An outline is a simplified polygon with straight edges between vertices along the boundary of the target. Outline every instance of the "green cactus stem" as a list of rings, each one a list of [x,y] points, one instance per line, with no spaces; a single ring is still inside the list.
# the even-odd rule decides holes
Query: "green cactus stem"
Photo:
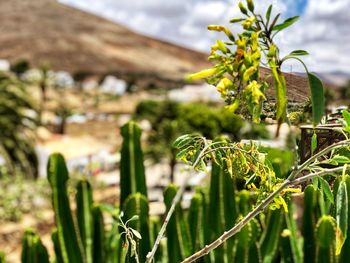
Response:
[[[121,151],[120,174],[120,187],[121,191],[120,200],[120,207],[122,207],[124,202],[130,194],[133,194],[138,192],[142,194],[147,198],[147,191],[143,159],[143,151],[142,153],[140,138],[141,140],[141,129],[135,122],[129,122],[121,128],[121,134],[123,138],[123,142]]]

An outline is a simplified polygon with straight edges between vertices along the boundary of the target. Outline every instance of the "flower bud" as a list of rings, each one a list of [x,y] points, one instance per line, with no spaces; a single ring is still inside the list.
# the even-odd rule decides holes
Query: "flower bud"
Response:
[[[209,68],[211,69],[206,69],[196,73],[188,75],[186,79],[190,81],[193,80],[204,78],[207,78],[217,73],[217,69],[215,68]]]
[[[245,82],[248,81],[251,76],[257,71],[256,67],[252,66],[253,67],[250,67],[245,71],[243,75],[243,79],[241,79]]]
[[[247,0],[247,4],[248,8],[251,12],[254,12],[254,4],[253,0]]]
[[[231,112],[233,113],[238,109],[239,105],[239,100],[236,99],[231,105],[224,106],[226,107],[224,108]]]
[[[275,45],[271,45],[268,52],[267,57],[270,58],[274,57],[275,56],[277,51],[277,47]]]
[[[247,30],[251,29],[252,25],[255,21],[255,17],[253,16],[252,16],[248,18],[242,23],[243,28]]]
[[[218,49],[224,53],[227,53],[228,51],[227,47],[225,45],[221,40],[217,40],[217,43],[216,41]]]
[[[246,7],[244,6],[242,2],[239,2],[239,6],[238,4],[240,10],[243,14],[248,15]]]

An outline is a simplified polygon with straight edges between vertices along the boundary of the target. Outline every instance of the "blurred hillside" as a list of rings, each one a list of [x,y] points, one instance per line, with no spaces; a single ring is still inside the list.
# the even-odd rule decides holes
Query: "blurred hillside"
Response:
[[[170,82],[181,82],[174,87],[180,87],[185,73],[197,71],[210,66],[205,54],[169,43],[138,34],[120,25],[102,18],[61,4],[54,0],[34,0],[28,1],[13,0],[0,2],[0,58],[8,59],[12,64],[22,58],[28,60],[33,67],[47,64],[54,70],[68,71],[73,75],[79,74],[88,75],[105,75],[112,74],[132,82],[136,81],[141,86],[153,85],[171,87]],[[309,94],[308,83],[304,76],[293,74],[286,74],[289,97],[291,101],[305,101]],[[276,96],[272,88],[266,93],[271,100]],[[271,73],[267,70],[263,70],[263,76]]]
[[[43,63],[48,63],[55,70],[65,70],[71,73],[84,72],[101,74],[124,71],[142,73],[152,73],[169,78],[182,78],[184,73],[195,71],[208,65],[205,54],[174,45],[163,41],[157,40],[135,33],[124,27],[94,15],[72,8],[63,5],[54,0],[13,0],[9,1],[0,1],[0,42],[1,46],[0,58],[9,59],[12,63],[18,59],[27,59],[34,66],[38,66]]]

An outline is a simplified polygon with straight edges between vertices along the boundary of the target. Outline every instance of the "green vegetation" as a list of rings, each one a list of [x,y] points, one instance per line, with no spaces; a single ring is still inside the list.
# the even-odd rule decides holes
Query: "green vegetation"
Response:
[[[217,106],[200,103],[181,104],[173,101],[164,101],[160,102],[159,101],[144,101],[138,104],[135,114],[135,118],[139,120],[146,119],[151,123],[151,130],[148,136],[148,141],[146,154],[156,161],[158,161],[165,157],[169,158],[170,174],[171,181],[173,181],[174,169],[176,162],[176,149],[170,146],[174,140],[182,134],[196,132],[208,138],[214,138],[222,134],[229,136],[232,140],[237,141],[242,138],[251,139],[259,139],[268,138],[269,134],[264,125],[252,124],[245,123],[241,117]]]
[[[9,74],[0,74],[0,91],[1,95],[0,100],[0,153],[3,159],[4,165],[0,164],[1,169],[0,173],[0,177],[5,173],[12,174],[16,174],[16,172],[21,172],[29,177],[36,177],[38,172],[37,167],[38,163],[34,148],[32,141],[34,135],[32,132],[37,125],[36,114],[36,110],[25,87],[22,82],[15,77]]]
[[[79,180],[76,186],[76,214],[71,210],[72,202],[67,191],[68,173],[64,158],[59,154],[52,154],[48,166],[48,179],[51,187],[56,229],[51,233],[55,253],[54,260],[59,263],[100,262],[114,263],[125,262],[245,262],[269,263],[278,262],[340,262],[348,262],[350,239],[350,177],[348,173],[350,161],[350,112],[343,111],[343,127],[339,130],[346,139],[318,151],[314,151],[311,157],[299,165],[294,135],[292,134],[290,151],[262,147],[254,142],[237,142],[242,124],[241,119],[232,113],[240,107],[247,110],[253,123],[260,123],[268,83],[259,73],[263,55],[271,71],[277,102],[275,106],[278,137],[280,125],[285,122],[290,125],[287,109],[288,102],[285,78],[281,70],[282,64],[289,59],[295,59],[304,64],[299,57],[307,55],[307,51],[297,50],[282,59],[274,40],[276,34],[295,23],[297,16],[278,23],[279,15],[271,19],[272,4],[264,15],[256,14],[253,1],[239,2],[239,9],[244,17],[231,20],[231,24],[242,22],[243,32],[234,36],[228,28],[221,26],[209,26],[210,30],[225,32],[229,42],[217,41],[213,47],[209,59],[217,63],[214,67],[191,75],[190,79],[202,77],[215,85],[227,103],[229,113],[199,104],[181,106],[171,102],[162,103],[148,102],[138,106],[138,117],[150,119],[152,130],[149,139],[162,145],[168,145],[170,140],[187,131],[198,133],[182,135],[176,139],[170,152],[162,154],[175,161],[174,155],[197,171],[211,171],[210,185],[195,189],[188,209],[184,209],[181,202],[190,174],[185,177],[183,186],[169,185],[164,192],[165,218],[150,219],[141,137],[141,130],[135,122],[129,122],[121,128],[122,137],[120,183],[121,193],[119,207],[94,203],[92,188],[87,180]],[[22,262],[49,262],[48,253],[40,238],[31,230],[26,230],[23,240]],[[324,93],[321,81],[305,67],[310,85],[313,124],[317,125],[321,121],[324,111]],[[300,230],[295,218],[297,209],[293,199],[304,195],[302,222]],[[159,220],[165,220],[157,235]]]

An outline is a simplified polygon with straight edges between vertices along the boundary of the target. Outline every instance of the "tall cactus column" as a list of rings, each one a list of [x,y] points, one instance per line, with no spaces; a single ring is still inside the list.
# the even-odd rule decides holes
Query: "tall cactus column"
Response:
[[[60,249],[64,263],[83,263],[84,261],[83,254],[79,245],[76,230],[74,226],[73,219],[71,212],[66,186],[68,178],[68,173],[65,161],[62,155],[56,153],[56,154],[51,155],[48,164],[48,179],[52,189],[52,202],[55,215],[55,219],[59,244]]]
[[[143,153],[141,147],[141,129],[136,123],[131,121],[124,125],[121,129],[121,134],[123,138],[123,142],[121,152],[120,175],[120,184],[121,190],[120,203],[120,207],[123,207],[123,204],[130,194],[133,194],[138,192],[147,197],[147,191],[143,159]]]

